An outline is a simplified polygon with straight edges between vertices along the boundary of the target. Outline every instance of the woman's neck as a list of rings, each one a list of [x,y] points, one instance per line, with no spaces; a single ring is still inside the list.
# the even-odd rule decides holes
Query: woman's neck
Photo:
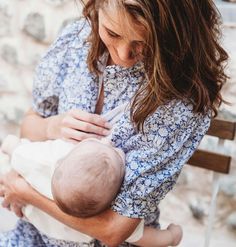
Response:
[[[107,62],[107,66],[111,65],[115,65],[115,64],[110,55],[109,56]]]

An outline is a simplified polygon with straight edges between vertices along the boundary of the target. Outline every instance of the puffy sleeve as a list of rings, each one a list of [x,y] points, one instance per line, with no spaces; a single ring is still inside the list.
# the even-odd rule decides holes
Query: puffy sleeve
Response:
[[[144,128],[144,133],[133,133],[130,137],[128,133],[131,131],[131,125],[126,122],[129,116],[124,116],[114,129],[113,136],[113,141],[116,145],[121,147],[124,151],[126,155],[126,172],[123,183],[119,193],[113,203],[112,209],[122,215],[134,218],[145,218],[158,212],[158,204],[173,187],[184,164],[194,152],[203,136],[209,127],[210,121],[210,115],[194,114],[192,110],[192,105],[181,101],[173,101],[169,104],[158,108],[156,112],[145,121]]]
[[[38,66],[37,66],[33,84],[33,93],[32,91],[33,99],[33,110],[41,115],[41,116],[46,117],[58,114],[58,107],[60,92],[62,89],[62,84],[70,65],[66,61],[66,57],[69,56],[72,49],[76,49],[83,45],[85,33],[85,30],[88,24],[83,17],[81,19],[68,25],[62,32],[61,34],[51,46],[44,56],[42,58]]]

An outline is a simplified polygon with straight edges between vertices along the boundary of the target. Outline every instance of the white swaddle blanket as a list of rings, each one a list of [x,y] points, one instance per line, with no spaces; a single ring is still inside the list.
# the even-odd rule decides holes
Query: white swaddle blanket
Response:
[[[57,140],[50,140],[43,142],[31,142],[25,139],[21,139],[21,143],[14,151],[11,159],[10,166],[23,176],[30,185],[36,190],[48,198],[53,200],[51,189],[51,180],[57,161],[69,153],[74,147],[76,145],[59,139]],[[69,241],[89,243],[92,239],[91,237],[75,230],[63,224],[39,209],[28,204],[23,210],[26,219],[36,227],[40,231],[50,237]],[[103,116],[113,125],[117,122],[124,111],[128,103],[122,104]],[[143,236],[144,220],[142,221],[130,237],[125,241],[134,242],[140,239]],[[0,165],[0,171],[1,169],[1,163]]]

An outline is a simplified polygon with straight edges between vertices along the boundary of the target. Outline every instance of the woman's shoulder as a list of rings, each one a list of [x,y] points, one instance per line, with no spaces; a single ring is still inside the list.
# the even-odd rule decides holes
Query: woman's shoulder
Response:
[[[48,66],[49,62],[51,65],[52,63],[56,65],[63,64],[65,61],[66,56],[69,60],[76,54],[78,55],[76,56],[82,56],[82,54],[86,53],[88,49],[88,45],[87,47],[86,42],[88,36],[90,32],[90,26],[87,20],[86,19],[81,17],[81,18],[77,20],[72,22],[64,27],[56,39],[51,45],[48,49],[47,52],[43,55],[37,68]],[[77,52],[80,48],[81,52]]]
[[[188,100],[172,100],[158,107],[154,113],[146,119],[144,126],[145,133],[152,133],[152,129],[157,129],[161,126],[163,126],[170,131],[180,130],[190,132],[195,131],[193,132],[200,131],[204,134],[208,129],[210,125],[211,119],[211,112],[205,113],[206,114],[194,112],[193,104]]]
[[[54,41],[53,47],[63,46],[67,44],[71,44],[72,46],[77,47],[85,44],[86,41],[91,29],[88,21],[83,17],[80,18],[70,23],[63,28],[55,42]]]
[[[211,115],[210,113],[205,113],[207,114],[202,113],[198,113],[194,112],[193,102],[192,104],[190,100],[185,99],[181,100],[177,99],[174,99],[158,107],[152,117],[155,119],[156,117],[163,119],[163,121],[173,122],[177,123],[181,123],[182,121],[186,121],[193,118],[197,120],[198,119],[209,119]]]
[[[80,18],[71,22],[62,29],[61,34],[62,37],[67,36],[76,36],[82,39],[86,39],[87,38],[89,33],[91,29],[90,25],[87,19],[83,17],[80,17]]]

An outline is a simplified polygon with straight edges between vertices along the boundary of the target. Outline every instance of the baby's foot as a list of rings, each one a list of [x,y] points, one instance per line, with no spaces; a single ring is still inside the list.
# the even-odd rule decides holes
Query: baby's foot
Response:
[[[171,246],[177,246],[180,242],[181,241],[183,236],[183,232],[181,226],[173,224],[170,224],[167,228],[167,230],[169,230],[172,236],[172,241],[173,239]]]

